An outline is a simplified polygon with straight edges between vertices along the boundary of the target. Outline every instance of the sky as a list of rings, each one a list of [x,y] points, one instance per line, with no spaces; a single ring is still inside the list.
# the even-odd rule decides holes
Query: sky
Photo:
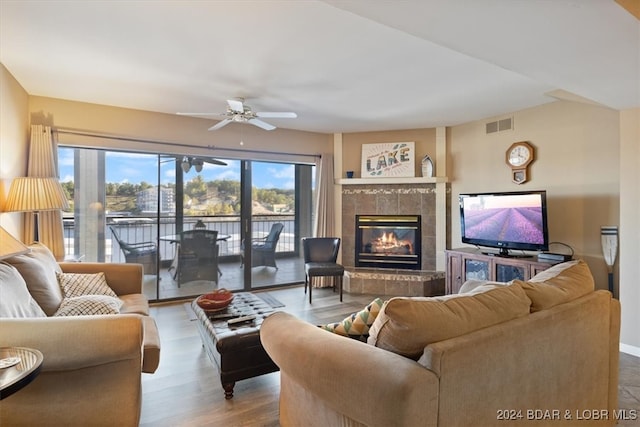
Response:
[[[106,183],[123,183],[127,182],[135,184],[144,181],[151,184],[155,184],[157,180],[157,155],[120,152],[107,152],[106,159]],[[259,188],[271,188],[294,189],[294,168],[293,164],[258,162],[252,162],[253,186]],[[202,172],[198,173],[193,167],[185,176],[185,181],[190,180],[200,174],[205,181],[222,180],[227,179],[240,181],[240,161],[223,159],[229,165],[225,166],[212,165],[205,162]],[[59,146],[59,168],[61,182],[74,181],[73,172],[74,160],[73,149]],[[175,164],[173,159],[167,158],[161,165],[161,172],[160,179],[163,184],[175,182]]]

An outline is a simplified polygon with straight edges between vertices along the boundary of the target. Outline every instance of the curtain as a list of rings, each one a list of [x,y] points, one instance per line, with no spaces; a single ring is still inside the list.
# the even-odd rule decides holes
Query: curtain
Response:
[[[332,237],[335,235],[334,204],[334,179],[333,156],[330,154],[322,154],[320,164],[316,169],[316,181],[317,185],[316,198],[316,207],[314,229],[314,237]],[[332,281],[325,277],[323,277],[314,282],[314,287],[327,287],[332,286]]]
[[[31,125],[31,134],[27,175],[31,177],[58,177],[56,159],[57,147],[53,140],[52,134],[50,126],[36,125]],[[40,231],[39,242],[43,244],[49,248],[57,259],[62,260],[65,255],[62,211],[57,210],[55,211],[43,211],[38,214],[38,219],[40,222]],[[35,224],[34,213],[27,213],[24,220],[25,228],[23,232],[26,238],[24,241],[29,242],[33,241],[33,232]]]
[[[333,164],[333,156],[330,154],[322,154],[320,164],[316,169],[316,181],[317,185],[316,200],[316,211],[314,229],[314,233],[316,237],[333,237],[335,232],[334,209],[334,188],[333,181],[334,177]]]

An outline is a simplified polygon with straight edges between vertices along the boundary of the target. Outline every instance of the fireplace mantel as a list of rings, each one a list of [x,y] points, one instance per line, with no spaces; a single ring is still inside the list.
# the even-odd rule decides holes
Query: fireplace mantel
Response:
[[[367,185],[390,184],[424,184],[443,183],[447,183],[448,181],[447,177],[383,177],[379,178],[344,178],[335,180],[335,184],[342,185]]]

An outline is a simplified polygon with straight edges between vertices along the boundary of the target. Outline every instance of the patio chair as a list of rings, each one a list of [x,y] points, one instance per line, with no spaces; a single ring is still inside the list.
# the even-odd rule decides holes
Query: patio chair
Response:
[[[153,275],[157,274],[157,260],[158,252],[156,243],[151,241],[130,243],[122,240],[114,227],[110,225],[111,232],[118,243],[125,257],[126,263],[138,263],[144,265],[144,274],[148,274]]]
[[[252,239],[251,249],[252,253],[251,257],[252,261],[252,267],[263,266],[273,267],[278,270],[275,259],[275,253],[279,238],[284,226],[282,223],[274,223],[271,227],[269,234],[262,238]],[[241,246],[242,250],[241,268],[244,266],[244,241]]]
[[[308,237],[302,239],[305,265],[305,295],[307,291],[307,285],[309,288],[309,304],[312,300],[312,291],[314,278],[331,277],[334,291],[337,283],[340,296],[340,303],[343,299],[343,289],[342,285],[344,272],[344,267],[336,262],[340,245],[341,239],[334,237],[318,237],[314,238]]]
[[[219,247],[217,243],[218,231],[212,230],[195,229],[184,231],[180,235],[180,240],[177,244],[176,250],[177,264],[177,270],[174,276],[179,288],[182,283],[197,280],[209,280],[218,283],[219,274],[218,263],[218,257]]]

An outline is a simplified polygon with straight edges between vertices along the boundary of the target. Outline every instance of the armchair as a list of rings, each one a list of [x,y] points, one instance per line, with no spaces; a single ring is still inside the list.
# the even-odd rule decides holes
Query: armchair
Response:
[[[340,247],[341,239],[333,237],[318,237],[314,238],[308,237],[302,239],[305,265],[305,295],[307,291],[307,285],[309,288],[309,303],[311,304],[312,298],[313,278],[328,277],[332,278],[334,291],[337,283],[339,289],[340,299],[341,303],[343,299],[343,289],[342,284],[344,272],[344,267],[337,263],[338,252]]]
[[[156,243],[151,241],[145,242],[128,243],[123,241],[114,227],[110,225],[111,232],[118,243],[125,257],[125,261],[128,263],[136,263],[144,265],[144,273],[153,275],[157,274],[157,260],[158,252]]]
[[[279,237],[284,227],[283,223],[274,223],[272,226],[268,235],[262,238],[252,239],[251,250],[252,267],[259,266],[269,266],[278,269],[275,260],[275,252],[279,239]],[[242,255],[241,267],[244,266],[244,258]],[[243,241],[242,248],[242,253],[244,253],[245,246]]]

